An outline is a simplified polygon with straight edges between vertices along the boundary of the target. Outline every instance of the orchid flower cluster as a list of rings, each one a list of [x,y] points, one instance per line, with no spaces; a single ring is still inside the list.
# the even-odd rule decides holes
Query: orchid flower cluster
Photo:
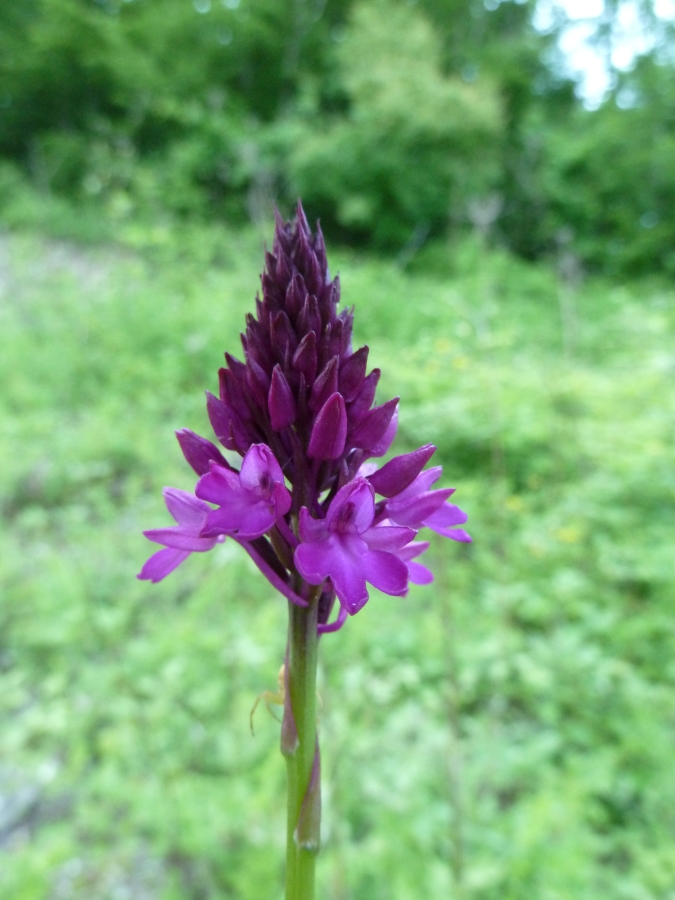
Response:
[[[148,539],[164,546],[145,563],[139,577],[157,583],[194,552],[206,552],[228,537],[242,545],[272,585],[297,606],[307,606],[308,586],[319,586],[318,633],[337,630],[368,601],[368,584],[392,596],[405,596],[411,583],[426,584],[434,580],[431,571],[417,559],[428,549],[428,541],[415,539],[423,526],[457,542],[472,541],[462,527],[468,516],[449,501],[453,488],[434,489],[442,467],[425,468],[436,448],[431,443],[387,461],[380,469],[372,460],[386,455],[397,432],[398,397],[374,406],[380,370],[375,367],[367,374],[368,346],[352,350],[353,308],[339,310],[340,277],[329,280],[325,246],[319,225],[313,236],[300,203],[294,222],[284,222],[277,213],[273,250],[267,253],[261,296],[256,297],[256,316],[248,314],[242,339],[244,362],[226,353],[226,366],[219,371],[219,397],[207,392],[207,411],[215,436],[223,447],[243,458],[237,471],[213,442],[186,429],[176,432],[184,457],[199,477],[194,494],[173,488],[164,489],[165,502],[177,525],[143,532]],[[329,625],[336,599],[340,607]]]

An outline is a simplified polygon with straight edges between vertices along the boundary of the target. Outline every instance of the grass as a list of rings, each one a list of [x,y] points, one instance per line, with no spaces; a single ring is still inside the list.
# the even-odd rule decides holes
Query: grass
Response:
[[[588,283],[572,293],[551,274],[468,242],[447,256],[445,274],[427,274],[422,255],[405,274],[389,263],[340,253],[329,255],[342,277],[344,302],[356,305],[357,340],[370,344],[372,364],[382,366],[381,397],[402,396],[398,451],[433,439],[458,503],[469,512],[473,546],[432,545],[436,584],[399,599],[376,595],[339,635],[322,639],[321,685],[325,807],[319,895],[330,900],[505,900],[655,900],[675,895],[675,783],[672,772],[675,689],[672,544],[675,531],[673,421],[673,292],[665,286]],[[252,738],[247,717],[259,692],[274,688],[285,642],[285,606],[231,543],[191,559],[159,586],[133,578],[151,549],[140,532],[166,521],[160,491],[165,483],[190,489],[194,481],[171,432],[181,426],[209,434],[202,390],[214,388],[223,349],[234,350],[262,263],[260,235],[212,228],[172,229],[127,227],[117,244],[84,246],[18,229],[0,237],[0,502],[2,506],[0,592],[0,893],[9,900],[221,900],[268,900],[282,895],[284,769],[278,750],[278,724],[261,708]]]

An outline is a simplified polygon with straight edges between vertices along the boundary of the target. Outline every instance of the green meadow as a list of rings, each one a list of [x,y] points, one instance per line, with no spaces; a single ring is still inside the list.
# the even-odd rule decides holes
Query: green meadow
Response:
[[[397,453],[431,440],[475,541],[470,547],[437,540],[429,552],[437,581],[398,599],[373,592],[369,604],[338,633],[321,638],[320,687],[324,793],[323,846],[318,865],[319,897],[331,900],[660,900],[675,897],[675,442],[675,290],[657,281],[621,286],[597,279],[565,284],[546,266],[528,264],[468,238],[451,249],[422,250],[403,271],[394,262],[328,248],[332,271],[341,274],[343,302],[356,307],[356,337],[383,371],[378,400],[402,397]],[[282,897],[285,784],[277,721],[260,702],[251,734],[249,716],[258,694],[275,689],[285,647],[286,607],[233,541],[191,559],[154,587],[134,577],[153,548],[140,532],[168,523],[161,486],[194,487],[172,432],[185,426],[211,437],[202,391],[215,388],[223,351],[240,352],[238,334],[257,291],[265,230],[227,230],[214,226],[129,229],[115,242],[87,244],[49,238],[25,227],[0,233],[0,840],[2,900],[271,900]]]

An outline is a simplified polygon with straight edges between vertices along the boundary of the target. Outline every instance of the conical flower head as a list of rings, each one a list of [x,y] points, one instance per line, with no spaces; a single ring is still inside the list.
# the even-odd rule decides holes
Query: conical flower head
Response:
[[[291,484],[303,483],[302,495],[296,503],[307,502],[307,466],[310,460],[320,461],[310,493],[336,487],[342,472],[342,480],[352,478],[365,458],[385,452],[395,430],[396,399],[372,410],[378,371],[367,374],[368,347],[352,350],[353,310],[339,310],[340,290],[339,277],[330,280],[323,237],[319,225],[313,235],[302,208],[298,203],[295,220],[286,223],[277,212],[272,252],[267,252],[265,270],[261,276],[262,296],[256,297],[256,315],[248,315],[242,340],[244,361],[226,355],[227,366],[220,370],[220,396],[209,396],[209,414],[218,438],[227,448],[244,455],[253,443],[267,443],[273,450]]]

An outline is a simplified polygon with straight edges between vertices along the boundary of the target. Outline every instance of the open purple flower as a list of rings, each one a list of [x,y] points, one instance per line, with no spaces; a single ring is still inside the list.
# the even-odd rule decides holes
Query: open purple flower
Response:
[[[204,552],[212,549],[215,544],[224,540],[224,536],[202,537],[201,532],[211,508],[208,504],[188,492],[174,488],[166,487],[163,492],[166,506],[178,525],[169,527],[145,531],[144,535],[150,540],[164,545],[165,549],[160,550],[148,559],[137,577],[142,580],[149,580],[155,583],[167,576],[193,552]]]
[[[471,538],[465,530],[455,527],[466,522],[468,517],[460,508],[445,501],[454,493],[455,488],[430,490],[431,486],[437,481],[442,472],[442,467],[436,466],[421,472],[415,478],[406,488],[388,499],[384,507],[384,515],[394,523],[411,527],[417,530],[422,527],[428,527],[445,537],[461,542],[472,542]]]
[[[290,493],[284,484],[283,473],[271,450],[265,444],[253,444],[246,453],[239,473],[211,462],[209,473],[199,479],[196,489],[197,497],[218,505],[216,510],[209,509],[201,534],[203,538],[212,538],[220,534],[235,535],[240,540],[252,540],[260,537],[270,530],[278,518],[284,516],[289,510],[292,502]]]
[[[311,584],[318,585],[329,577],[342,606],[353,616],[368,600],[367,582],[389,595],[402,596],[408,591],[408,567],[396,554],[412,540],[415,532],[410,528],[387,525],[373,525],[375,510],[373,489],[364,478],[358,477],[338,491],[331,503],[324,519],[313,519],[305,507],[300,510],[299,535],[302,542],[295,551],[295,564],[302,577]]]

